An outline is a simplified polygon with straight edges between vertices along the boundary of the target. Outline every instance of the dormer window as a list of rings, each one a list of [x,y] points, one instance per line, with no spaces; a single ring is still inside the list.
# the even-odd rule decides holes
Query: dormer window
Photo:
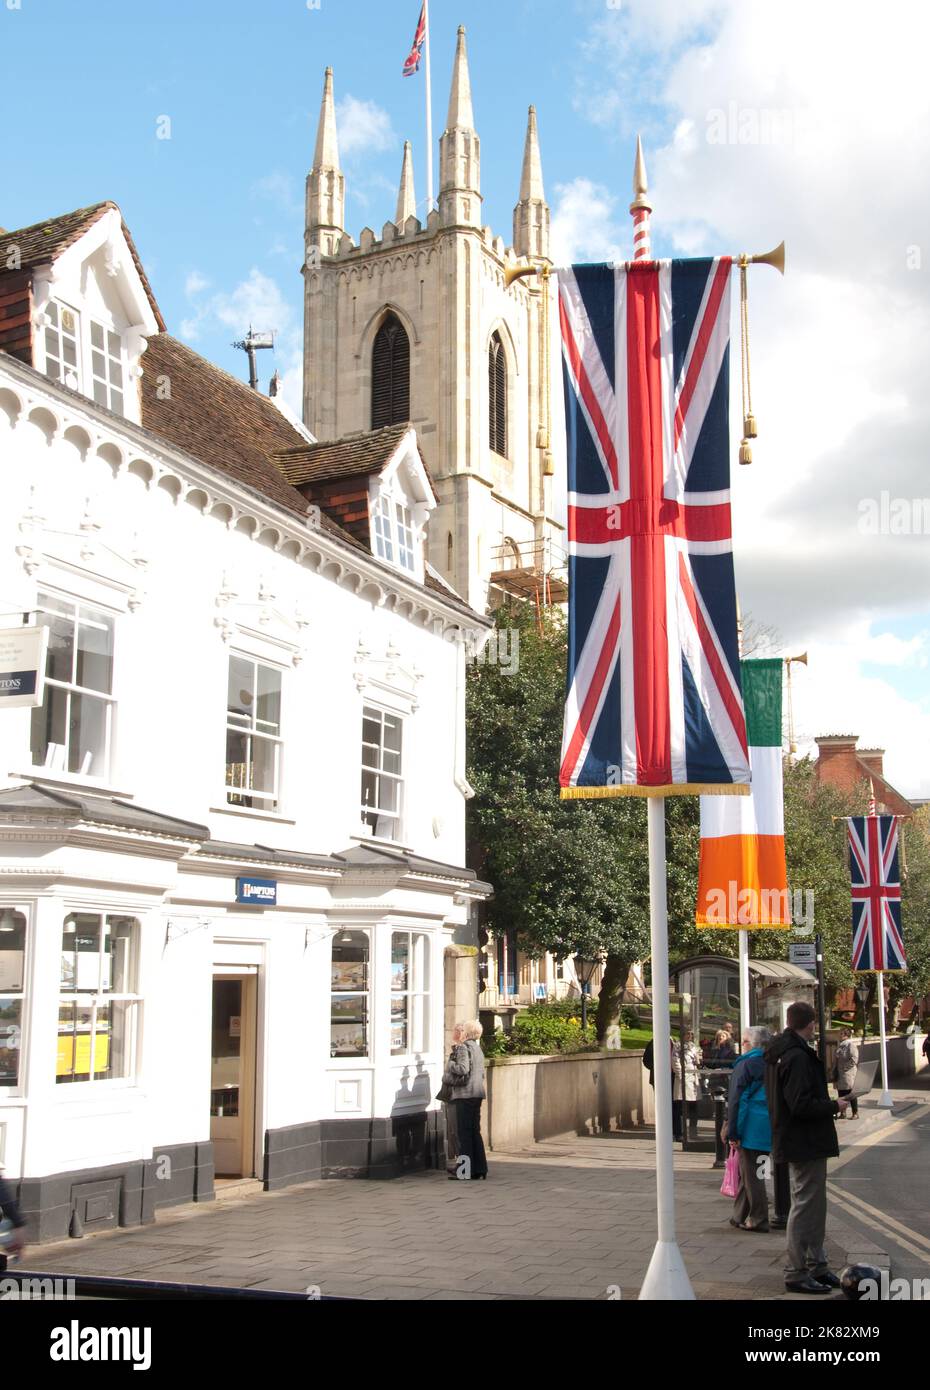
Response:
[[[100,323],[92,320],[90,326],[91,369],[93,396],[96,402],[119,414],[124,414],[122,344],[120,336]]]
[[[416,571],[415,531],[410,509],[405,503],[381,492],[373,506],[373,524],[375,552],[378,557],[411,573]]]
[[[80,318],[76,311],[53,300],[47,304],[46,313],[48,322],[45,328],[45,339],[46,375],[74,390],[80,390]]]

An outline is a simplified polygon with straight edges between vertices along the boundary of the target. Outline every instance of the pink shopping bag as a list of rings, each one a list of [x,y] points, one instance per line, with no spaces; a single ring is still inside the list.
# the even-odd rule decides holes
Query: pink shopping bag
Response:
[[[723,1181],[720,1190],[721,1194],[727,1197],[733,1198],[737,1196],[740,1184],[739,1161],[738,1150],[731,1146],[726,1162]]]

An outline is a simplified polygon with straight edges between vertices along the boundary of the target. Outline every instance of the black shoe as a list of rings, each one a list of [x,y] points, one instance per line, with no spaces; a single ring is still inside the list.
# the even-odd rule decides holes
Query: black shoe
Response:
[[[786,1291],[800,1293],[825,1295],[831,1293],[830,1285],[820,1282],[809,1275],[804,1280],[796,1282],[785,1282]]]
[[[770,1219],[770,1228],[773,1230],[782,1230],[787,1228],[788,1220],[784,1218],[775,1217]]]
[[[825,1272],[812,1276],[816,1281],[833,1289],[838,1289],[842,1287],[841,1279],[831,1271]]]

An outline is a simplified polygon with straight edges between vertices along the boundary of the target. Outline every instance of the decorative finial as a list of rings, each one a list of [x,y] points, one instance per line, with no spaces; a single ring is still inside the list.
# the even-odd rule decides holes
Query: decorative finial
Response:
[[[646,171],[641,139],[641,135],[637,135],[637,141],[633,180],[633,201],[630,207],[631,213],[640,207],[652,212],[652,205],[648,198],[648,188]]]
[[[650,214],[652,210],[652,205],[648,197],[648,190],[641,138],[638,134],[634,168],[633,187],[634,198],[630,206],[634,224],[633,245],[633,261],[651,260]]]

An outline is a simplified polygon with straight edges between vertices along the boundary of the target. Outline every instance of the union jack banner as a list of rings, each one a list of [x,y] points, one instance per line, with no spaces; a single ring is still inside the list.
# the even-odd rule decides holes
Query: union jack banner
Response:
[[[558,271],[569,467],[569,663],[560,780],[562,797],[712,793],[748,794],[750,769],[739,667],[729,488],[729,319],[731,258],[581,265]]]
[[[426,12],[424,3],[420,15],[411,51],[404,63],[403,72],[404,76],[414,75],[419,69],[426,32]]]
[[[852,970],[859,972],[901,972],[906,970],[901,920],[901,892],[898,849],[898,816],[878,815],[851,817],[847,820],[852,896],[852,923],[853,931]]]

